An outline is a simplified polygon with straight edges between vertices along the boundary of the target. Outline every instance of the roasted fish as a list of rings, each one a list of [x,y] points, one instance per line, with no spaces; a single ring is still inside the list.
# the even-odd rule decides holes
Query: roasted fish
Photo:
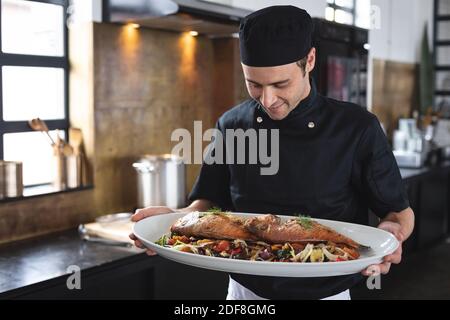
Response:
[[[249,232],[244,226],[244,220],[235,216],[220,212],[206,213],[192,212],[181,218],[174,223],[171,228],[171,232],[190,237],[217,239],[227,239],[232,240],[237,239],[249,241],[256,240],[256,236]]]
[[[354,249],[359,249],[361,245],[349,238],[340,234],[337,232],[309,218],[299,217],[282,223],[280,218],[274,215],[264,215],[247,219],[244,225],[250,233],[254,235],[258,238],[269,243],[284,243],[288,242],[295,243],[295,242],[306,243],[331,242],[336,244],[345,245]]]

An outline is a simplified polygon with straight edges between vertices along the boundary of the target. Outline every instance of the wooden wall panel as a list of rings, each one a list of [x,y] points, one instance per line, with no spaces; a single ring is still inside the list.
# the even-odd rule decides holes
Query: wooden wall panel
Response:
[[[391,138],[393,132],[398,126],[398,118],[411,117],[412,111],[417,109],[419,101],[417,85],[417,65],[413,64],[374,59],[373,67],[374,78],[373,85],[373,106],[372,111],[380,119]]]

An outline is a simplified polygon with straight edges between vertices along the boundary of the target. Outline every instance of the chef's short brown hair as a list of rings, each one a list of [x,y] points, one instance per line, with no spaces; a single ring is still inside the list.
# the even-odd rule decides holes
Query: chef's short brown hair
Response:
[[[307,75],[306,74],[306,67],[308,56],[306,56],[300,60],[296,62],[297,66],[299,66],[301,69],[303,73],[303,76]]]

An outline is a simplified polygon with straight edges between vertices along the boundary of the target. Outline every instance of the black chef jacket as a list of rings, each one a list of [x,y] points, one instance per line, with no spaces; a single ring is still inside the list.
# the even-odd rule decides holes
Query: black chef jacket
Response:
[[[260,175],[261,164],[204,164],[190,195],[189,200],[208,199],[223,209],[252,213],[290,215],[308,215],[314,218],[328,219],[367,225],[369,207],[378,217],[383,218],[390,212],[399,212],[409,207],[409,203],[396,162],[386,138],[376,117],[359,106],[334,100],[318,94],[313,82],[310,95],[297,106],[285,119],[278,121],[272,120],[255,100],[248,100],[228,111],[218,120],[217,127],[225,135],[225,129],[279,129],[279,171],[275,176]],[[261,297],[272,299],[319,299],[337,294],[350,288],[363,279],[360,274],[337,277],[315,278],[295,278],[273,277],[232,274],[232,278]]]

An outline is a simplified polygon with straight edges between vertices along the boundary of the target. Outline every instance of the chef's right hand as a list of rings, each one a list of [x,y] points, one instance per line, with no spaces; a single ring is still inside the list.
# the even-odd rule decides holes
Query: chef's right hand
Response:
[[[137,209],[133,216],[131,217],[131,221],[136,222],[151,216],[164,214],[176,212],[174,210],[167,207],[161,206],[151,206],[153,207],[149,207],[142,209]],[[135,246],[142,249],[146,249],[146,248],[142,243],[132,232],[129,236],[134,242]],[[156,255],[156,254],[157,253],[150,249],[147,249],[146,253],[151,256]]]

